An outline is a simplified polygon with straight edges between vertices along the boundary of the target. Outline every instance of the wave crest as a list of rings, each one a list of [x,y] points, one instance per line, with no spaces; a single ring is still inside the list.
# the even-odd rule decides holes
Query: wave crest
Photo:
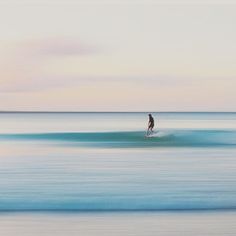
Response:
[[[71,143],[77,144],[83,146],[90,146],[117,147],[178,147],[198,147],[221,146],[236,146],[236,131],[232,130],[183,130],[172,130],[164,131],[166,130],[161,130],[147,137],[145,132],[137,131],[109,132],[82,132],[60,133],[32,133],[10,134],[4,134],[0,135],[1,139],[17,141],[17,140],[26,141],[49,141]]]

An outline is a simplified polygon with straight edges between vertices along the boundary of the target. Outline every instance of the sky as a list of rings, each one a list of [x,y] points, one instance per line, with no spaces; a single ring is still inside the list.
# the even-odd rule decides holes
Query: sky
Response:
[[[108,1],[92,0],[83,1],[45,0],[18,1],[14,0],[0,0],[0,111],[7,111],[236,111],[236,91],[236,1],[230,0],[181,1],[177,0],[155,1],[136,1],[112,0]]]

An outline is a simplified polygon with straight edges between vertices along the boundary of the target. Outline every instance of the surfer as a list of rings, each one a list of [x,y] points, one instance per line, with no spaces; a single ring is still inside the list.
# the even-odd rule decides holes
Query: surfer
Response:
[[[152,115],[151,114],[147,115],[149,116],[149,120],[148,124],[147,135],[151,135],[149,134],[153,133],[154,123],[154,119]]]

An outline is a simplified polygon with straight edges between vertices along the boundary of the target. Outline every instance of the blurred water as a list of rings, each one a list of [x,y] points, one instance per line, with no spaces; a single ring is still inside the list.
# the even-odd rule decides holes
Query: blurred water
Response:
[[[187,210],[236,210],[236,154],[235,141],[236,113],[155,113],[154,117],[158,127],[164,135],[148,139],[144,137],[147,120],[147,113],[40,113],[1,113],[0,118],[1,141],[0,146],[0,211],[124,211],[135,211],[139,210],[152,211]],[[173,138],[165,138],[170,131]]]

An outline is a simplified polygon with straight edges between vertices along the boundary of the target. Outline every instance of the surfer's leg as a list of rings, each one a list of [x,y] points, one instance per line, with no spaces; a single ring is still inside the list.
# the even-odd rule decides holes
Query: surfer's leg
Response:
[[[153,130],[154,126],[151,126],[150,128],[150,132],[153,133],[154,131]]]

